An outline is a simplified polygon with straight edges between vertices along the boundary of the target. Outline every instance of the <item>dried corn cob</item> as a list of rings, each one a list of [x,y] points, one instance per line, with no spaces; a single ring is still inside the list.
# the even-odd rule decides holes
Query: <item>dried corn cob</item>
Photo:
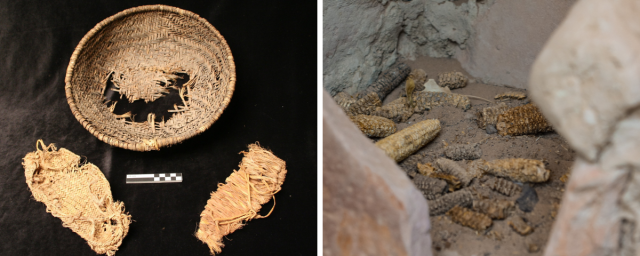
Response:
[[[426,199],[431,200],[435,199],[440,196],[444,193],[447,186],[447,182],[437,179],[421,175],[417,175],[413,180],[415,185],[423,194]]]
[[[531,104],[527,104],[527,105],[515,107],[499,115],[496,126],[500,135],[516,135],[533,134],[535,133],[552,131],[552,127],[547,121],[535,105]]]
[[[514,215],[513,216],[509,218],[508,223],[515,231],[521,235],[525,236],[533,232],[533,228],[526,224],[523,219],[520,216]]]
[[[500,159],[487,162],[487,161],[481,159],[477,160],[472,164],[473,168],[481,171],[487,173],[502,177],[507,177],[513,180],[523,182],[544,182],[548,180],[550,174],[549,170],[545,169],[544,163],[538,160],[528,159],[515,158],[511,159]]]
[[[480,199],[475,201],[474,199],[472,209],[475,211],[485,214],[492,219],[503,219],[510,215],[509,214],[514,208],[514,204],[512,201],[502,200],[498,200]]]
[[[349,109],[350,105],[356,102],[356,99],[350,95],[344,92],[340,92],[333,97],[333,98],[336,102],[345,112]]]
[[[482,181],[486,185],[493,190],[507,196],[512,196],[516,194],[521,192],[522,188],[518,185],[510,181],[501,178],[485,176]]]
[[[394,65],[387,70],[379,76],[377,80],[367,88],[364,92],[359,94],[359,97],[367,95],[371,92],[375,92],[378,96],[381,101],[394,89],[403,81],[404,81],[411,71],[411,69],[406,64],[401,62]]]
[[[379,116],[391,119],[395,122],[404,122],[410,118],[413,113],[413,109],[407,107],[406,102],[406,97],[401,97],[381,107],[376,108],[375,111],[371,112],[371,115]]]
[[[386,118],[377,116],[362,115],[358,115],[352,118],[352,120],[364,134],[370,137],[385,137],[390,135],[396,132],[396,124],[392,121]]]
[[[372,112],[378,107],[382,105],[380,100],[377,95],[377,94],[372,92],[361,98],[355,102],[350,105],[348,109],[347,114],[352,116],[361,115],[368,115]]]
[[[468,96],[452,93],[437,92],[423,91],[420,92],[415,92],[414,95],[416,104],[414,112],[421,112],[425,110],[430,109],[435,106],[440,106],[446,104],[464,110],[468,110],[471,106]]]
[[[484,108],[476,114],[477,116],[477,121],[478,127],[485,130],[487,125],[496,125],[497,123],[498,116],[508,110],[508,106],[503,102],[502,102],[498,104],[499,105]]]
[[[492,225],[492,221],[489,217],[484,214],[472,211],[468,209],[459,206],[455,206],[447,212],[446,215],[450,216],[453,221],[464,226],[466,226],[478,231],[485,231],[488,227]]]
[[[442,87],[448,86],[451,89],[461,88],[466,86],[467,84],[468,78],[460,72],[448,72],[444,73],[440,73],[438,76],[438,84]]]
[[[376,145],[384,151],[389,156],[397,162],[400,162],[418,150],[436,137],[440,130],[440,121],[436,119],[431,119],[417,123],[406,128],[377,142]]]
[[[496,99],[516,99],[521,100],[526,98],[526,94],[522,92],[509,91],[509,92],[499,94],[494,97]]]
[[[467,207],[470,206],[473,200],[473,195],[468,188],[465,188],[442,196],[434,200],[429,200],[428,202],[430,215],[433,216],[440,215],[445,213],[455,206]]]
[[[420,154],[415,154],[408,157],[404,160],[401,162],[400,166],[408,175],[412,177],[416,175],[417,173],[417,166],[422,159],[424,157]]]
[[[455,162],[451,160],[444,158],[439,158],[434,161],[434,166],[436,169],[435,173],[441,173],[454,176],[460,180],[463,186],[467,186],[475,176],[475,172],[469,172]]]
[[[451,145],[446,148],[444,152],[446,157],[456,161],[461,160],[472,160],[480,158],[482,155],[482,151],[477,142],[472,144],[457,144]]]

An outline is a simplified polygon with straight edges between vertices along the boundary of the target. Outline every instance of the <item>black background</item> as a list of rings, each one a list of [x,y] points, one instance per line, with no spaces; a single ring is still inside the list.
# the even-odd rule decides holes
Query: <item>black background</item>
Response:
[[[116,255],[209,255],[208,247],[194,236],[202,212],[211,192],[237,167],[248,144],[258,141],[287,163],[288,174],[281,190],[276,196],[277,204],[271,217],[251,221],[243,228],[226,237],[222,255],[316,255],[317,220],[316,79],[316,1],[207,1],[200,2],[172,1],[4,1],[0,2],[0,255],[96,255],[81,237],[61,225],[60,220],[45,212],[45,205],[34,200],[26,184],[21,160],[29,152],[34,151],[37,139],[69,149],[99,167],[110,182],[114,199],[123,201],[134,221]],[[230,103],[219,119],[207,131],[180,144],[154,152],[136,152],[112,147],[100,141],[83,128],[71,113],[64,94],[64,76],[71,55],[81,38],[100,21],[125,9],[146,4],[165,4],[191,11],[208,20],[226,39],[234,56],[237,78],[236,88]],[[184,182],[176,184],[125,184],[125,174],[183,172]],[[271,208],[272,202],[263,206],[263,215]]]

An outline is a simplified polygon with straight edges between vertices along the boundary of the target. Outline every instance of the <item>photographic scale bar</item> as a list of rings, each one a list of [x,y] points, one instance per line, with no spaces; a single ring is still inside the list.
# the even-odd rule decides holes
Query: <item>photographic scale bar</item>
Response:
[[[157,173],[153,174],[127,174],[126,179],[126,184],[149,183],[173,183],[182,182],[182,173]]]

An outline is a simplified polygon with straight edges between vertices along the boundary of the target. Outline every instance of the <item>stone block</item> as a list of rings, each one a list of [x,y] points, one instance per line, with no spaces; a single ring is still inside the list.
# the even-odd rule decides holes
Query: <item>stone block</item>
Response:
[[[328,94],[324,91],[323,96],[323,227],[323,255],[431,255],[431,241],[429,233],[430,226],[427,202],[398,165],[360,132]]]

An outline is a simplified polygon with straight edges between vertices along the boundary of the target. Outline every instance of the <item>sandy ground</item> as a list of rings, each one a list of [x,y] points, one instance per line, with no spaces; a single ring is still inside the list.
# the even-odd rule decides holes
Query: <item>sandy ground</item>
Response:
[[[541,255],[554,221],[552,214],[560,203],[565,184],[558,179],[569,171],[575,157],[575,152],[570,149],[567,143],[561,136],[554,132],[516,137],[487,134],[485,130],[478,128],[475,119],[475,113],[493,104],[481,100],[471,99],[472,107],[466,112],[450,106],[436,107],[422,114],[414,114],[407,122],[398,124],[399,130],[422,120],[435,118],[440,120],[442,129],[438,137],[416,153],[424,156],[422,163],[430,162],[441,155],[445,143],[472,143],[484,141],[480,146],[485,160],[508,158],[528,158],[542,160],[551,173],[549,181],[543,183],[531,184],[538,194],[539,200],[532,212],[526,213],[516,207],[515,213],[520,215],[528,224],[534,228],[534,232],[526,236],[522,236],[511,229],[505,220],[494,220],[492,226],[484,232],[479,232],[452,222],[448,217],[443,215],[431,217],[433,246],[434,255],[458,255],[462,256],[473,255]],[[413,61],[405,61],[413,68],[420,68],[426,71],[429,79],[436,79],[438,73],[448,71],[460,71],[469,76],[455,59],[439,59],[423,57]],[[464,88],[451,90],[455,93],[477,96],[492,100],[496,94],[508,91],[519,91],[526,92],[525,90],[478,83],[470,76],[470,83]],[[516,200],[519,196],[506,197],[485,187],[478,186],[479,193],[490,198]],[[400,86],[384,99],[383,103],[387,103],[399,97],[405,86]],[[530,103],[528,98],[524,100],[506,100],[506,104],[512,107]],[[496,240],[485,235],[490,231],[497,231],[504,237],[500,240]],[[468,161],[458,161],[463,166],[467,167]],[[475,179],[471,186],[479,185],[480,181]]]

